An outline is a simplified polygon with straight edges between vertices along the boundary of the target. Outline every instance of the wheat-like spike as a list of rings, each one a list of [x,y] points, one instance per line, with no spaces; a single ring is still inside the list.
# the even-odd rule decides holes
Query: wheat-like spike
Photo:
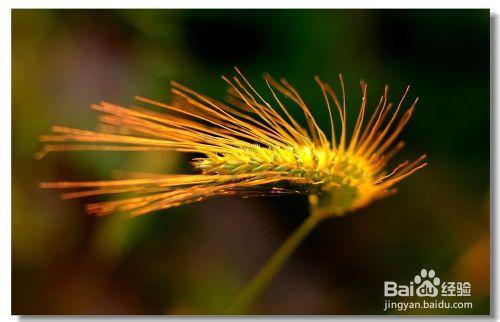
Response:
[[[264,79],[273,101],[266,99],[236,67],[236,74],[233,78],[221,77],[229,86],[227,104],[200,94],[176,82],[171,82],[174,99],[168,104],[139,96],[134,98],[147,106],[123,107],[106,102],[91,105],[92,109],[100,113],[101,126],[96,132],[60,126],[53,126],[53,134],[40,136],[40,140],[47,143],[35,157],[40,158],[53,151],[99,150],[104,151],[155,151],[168,150],[201,154],[191,162],[202,174],[182,175],[163,175],[135,174],[133,178],[107,181],[41,183],[41,188],[76,189],[61,196],[66,199],[108,194],[125,194],[132,195],[122,199],[89,204],[86,210],[91,214],[99,216],[122,211],[135,216],[161,209],[165,209],[218,196],[237,195],[243,196],[297,194],[308,194],[316,197],[310,198],[313,209],[322,216],[339,215],[352,211],[395,192],[394,185],[423,167],[425,155],[413,162],[405,161],[389,171],[385,171],[388,161],[404,146],[402,142],[391,147],[413,114],[418,98],[396,122],[409,91],[408,86],[392,115],[388,118],[392,105],[388,100],[388,85],[370,118],[366,117],[367,111],[367,83],[360,81],[362,101],[351,138],[347,134],[346,94],[343,75],[339,74],[342,96],[340,100],[332,88],[317,76],[313,77],[321,90],[329,116],[330,128],[330,141],[319,126],[312,112],[296,89],[285,78],[278,81],[265,73]],[[303,114],[308,126],[304,129],[285,106],[283,98],[292,101]],[[335,109],[340,123],[340,136],[337,142]],[[365,117],[369,121],[364,125]]]

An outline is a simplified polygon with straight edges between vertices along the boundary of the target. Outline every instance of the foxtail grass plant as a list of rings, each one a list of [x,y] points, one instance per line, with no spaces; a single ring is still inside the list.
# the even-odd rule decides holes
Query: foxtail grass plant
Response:
[[[268,75],[263,76],[270,98],[264,98],[236,67],[236,75],[231,78],[221,77],[228,84],[228,96],[226,104],[198,93],[176,82],[171,82],[174,99],[168,104],[140,96],[134,98],[144,106],[128,108],[105,102],[90,106],[99,113],[100,129],[95,131],[59,126],[52,127],[53,134],[40,136],[45,145],[35,157],[40,158],[49,152],[87,150],[112,151],[156,151],[169,150],[197,154],[192,163],[199,174],[131,175],[125,178],[107,181],[61,182],[41,183],[41,188],[73,189],[62,194],[63,199],[112,194],[128,196],[114,200],[87,204],[86,209],[89,214],[97,216],[119,213],[137,216],[219,196],[261,196],[295,194],[308,194],[310,208],[308,217],[290,236],[236,298],[227,313],[242,314],[269,283],[289,256],[317,224],[327,217],[341,216],[395,193],[394,185],[425,166],[425,154],[412,162],[406,160],[388,171],[388,162],[405,144],[397,139],[413,114],[418,98],[406,109],[402,108],[410,87],[405,90],[397,106],[389,102],[387,85],[372,114],[367,112],[367,83],[360,81],[362,100],[352,133],[348,137],[345,88],[343,78],[339,75],[341,90],[340,98],[328,84],[315,76],[329,116],[329,130],[325,132],[319,126],[312,112],[296,89],[284,79],[278,81]],[[305,120],[305,126],[295,119],[287,106],[290,102],[300,110]]]

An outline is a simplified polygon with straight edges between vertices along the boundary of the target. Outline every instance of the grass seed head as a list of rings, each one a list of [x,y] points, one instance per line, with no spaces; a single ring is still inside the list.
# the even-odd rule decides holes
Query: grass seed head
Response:
[[[313,114],[296,89],[284,79],[278,81],[267,75],[263,76],[271,99],[265,99],[250,83],[237,68],[233,78],[222,77],[229,87],[227,103],[223,103],[198,93],[176,82],[171,82],[174,98],[169,105],[143,97],[135,97],[144,107],[125,108],[104,101],[90,107],[100,113],[101,126],[97,132],[57,126],[53,127],[53,134],[40,137],[47,144],[36,156],[41,157],[51,151],[88,150],[121,151],[151,151],[170,150],[199,154],[192,162],[200,174],[168,175],[135,174],[130,177],[109,181],[41,183],[42,188],[75,189],[63,194],[63,199],[105,194],[129,194],[126,198],[90,204],[86,208],[90,214],[99,215],[121,212],[138,215],[161,209],[169,208],[218,196],[233,195],[251,196],[293,194],[308,194],[312,214],[323,217],[343,215],[396,192],[393,186],[427,164],[423,162],[425,155],[413,162],[405,161],[389,171],[387,167],[388,162],[403,146],[402,142],[396,143],[401,132],[412,116],[417,99],[403,112],[403,106],[409,87],[397,105],[389,103],[387,85],[373,113],[367,113],[367,83],[361,82],[362,101],[352,134],[348,137],[345,91],[343,77],[339,75],[342,93],[340,99],[330,86],[315,77],[328,110],[330,129],[324,132],[319,126]],[[302,125],[291,114],[288,106],[290,102],[302,112],[306,127]]]

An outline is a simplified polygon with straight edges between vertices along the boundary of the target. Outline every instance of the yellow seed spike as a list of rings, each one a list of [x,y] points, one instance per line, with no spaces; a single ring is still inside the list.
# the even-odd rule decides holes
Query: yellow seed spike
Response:
[[[170,150],[197,154],[192,163],[201,174],[150,175],[138,173],[115,180],[41,183],[41,188],[66,190],[61,196],[66,199],[112,194],[121,195],[126,194],[127,198],[89,204],[86,211],[98,217],[119,211],[134,216],[217,197],[232,195],[247,196],[278,195],[299,193],[313,195],[311,207],[323,207],[316,212],[325,215],[342,215],[395,193],[394,185],[425,166],[424,156],[412,162],[403,162],[390,171],[386,170],[387,163],[404,146],[403,142],[392,145],[412,116],[418,98],[402,116],[398,116],[408,92],[408,88],[390,117],[392,104],[388,103],[388,87],[384,87],[384,92],[371,116],[367,115],[367,84],[361,80],[362,100],[352,135],[348,137],[346,123],[347,115],[345,86],[343,76],[339,75],[342,92],[341,103],[331,87],[316,76],[315,79],[321,89],[329,113],[331,140],[328,139],[298,91],[282,78],[280,83],[265,73],[264,80],[274,101],[267,101],[236,67],[236,75],[232,79],[222,78],[230,86],[228,103],[222,103],[175,82],[171,82],[174,99],[168,104],[140,96],[135,99],[146,106],[128,108],[105,102],[91,105],[92,109],[100,114],[98,131],[92,131],[54,125],[52,134],[40,136],[40,141],[48,143],[34,156],[40,158],[51,151],[157,151]],[[278,97],[277,91],[293,101],[305,116],[307,127],[301,127]],[[341,132],[339,143],[336,139],[334,111],[339,115]],[[330,105],[330,98],[336,107]],[[369,122],[364,125],[365,116]]]

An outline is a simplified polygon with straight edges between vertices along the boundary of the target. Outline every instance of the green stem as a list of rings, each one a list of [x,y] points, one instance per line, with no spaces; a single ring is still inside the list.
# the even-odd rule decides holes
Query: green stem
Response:
[[[319,216],[310,215],[285,241],[260,270],[257,275],[253,278],[239,294],[228,309],[227,314],[244,314],[249,305],[257,298],[277,273],[284,263],[290,256],[300,243],[321,220]]]

